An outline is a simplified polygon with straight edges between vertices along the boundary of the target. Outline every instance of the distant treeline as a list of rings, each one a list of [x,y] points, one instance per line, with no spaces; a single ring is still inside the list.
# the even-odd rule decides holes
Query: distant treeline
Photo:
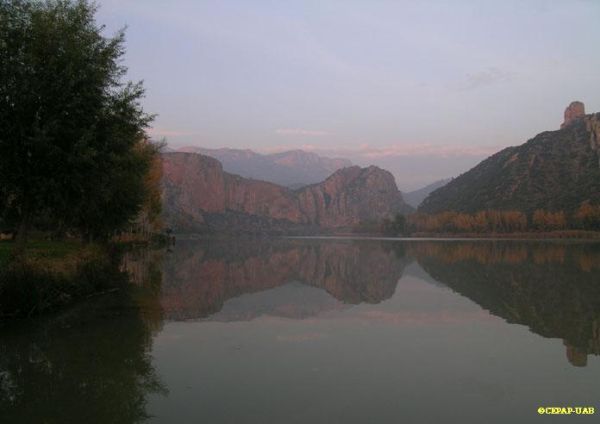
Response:
[[[406,216],[398,215],[392,220],[383,220],[377,229],[379,232],[390,235],[406,235],[418,233],[509,233],[532,232],[544,232],[570,230],[600,231],[600,205],[593,205],[585,201],[574,213],[568,213],[561,211],[547,211],[540,209],[528,214],[518,211],[485,210],[474,213],[463,213],[450,211],[433,214],[416,213]]]

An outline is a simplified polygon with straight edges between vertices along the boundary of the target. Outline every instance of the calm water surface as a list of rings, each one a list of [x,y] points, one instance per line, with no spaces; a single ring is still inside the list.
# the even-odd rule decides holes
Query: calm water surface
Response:
[[[0,423],[16,423],[474,423],[597,422],[600,409],[600,244],[584,243],[489,241],[278,240],[212,241],[181,241],[169,251],[146,251],[128,255],[124,265],[134,280],[131,290],[90,300],[58,315],[0,327]],[[538,406],[596,406],[596,416],[538,416]]]

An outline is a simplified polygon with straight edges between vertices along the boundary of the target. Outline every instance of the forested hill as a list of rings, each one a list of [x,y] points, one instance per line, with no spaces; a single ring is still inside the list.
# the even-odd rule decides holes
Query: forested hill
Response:
[[[600,204],[600,113],[572,117],[568,114],[570,107],[565,114],[565,122],[560,130],[543,132],[521,146],[507,148],[486,159],[472,169],[431,193],[419,207],[419,212],[436,213],[447,211],[466,212],[471,213],[483,210],[516,210],[527,213],[538,210],[573,212],[584,202],[588,201],[592,204]]]

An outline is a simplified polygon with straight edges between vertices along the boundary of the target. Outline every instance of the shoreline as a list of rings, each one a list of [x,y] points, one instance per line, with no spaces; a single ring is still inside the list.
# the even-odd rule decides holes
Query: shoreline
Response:
[[[175,239],[180,242],[206,240],[235,240],[240,238],[247,239],[270,238],[309,239],[371,239],[417,241],[422,240],[511,240],[530,240],[583,241],[600,241],[600,232],[577,230],[570,231],[536,232],[502,233],[428,233],[422,232],[404,236],[396,236],[377,233],[357,233],[349,232],[310,234],[283,234],[279,233],[273,234],[265,233],[261,234],[237,233],[210,234],[202,233],[178,233],[174,234]]]

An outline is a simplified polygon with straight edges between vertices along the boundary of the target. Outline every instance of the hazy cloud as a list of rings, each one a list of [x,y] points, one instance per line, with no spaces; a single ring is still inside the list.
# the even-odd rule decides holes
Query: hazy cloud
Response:
[[[499,83],[504,83],[510,81],[514,78],[514,73],[494,67],[490,67],[488,68],[471,74],[467,74],[465,81],[461,84],[460,88],[464,90],[469,90],[492,85]]]

